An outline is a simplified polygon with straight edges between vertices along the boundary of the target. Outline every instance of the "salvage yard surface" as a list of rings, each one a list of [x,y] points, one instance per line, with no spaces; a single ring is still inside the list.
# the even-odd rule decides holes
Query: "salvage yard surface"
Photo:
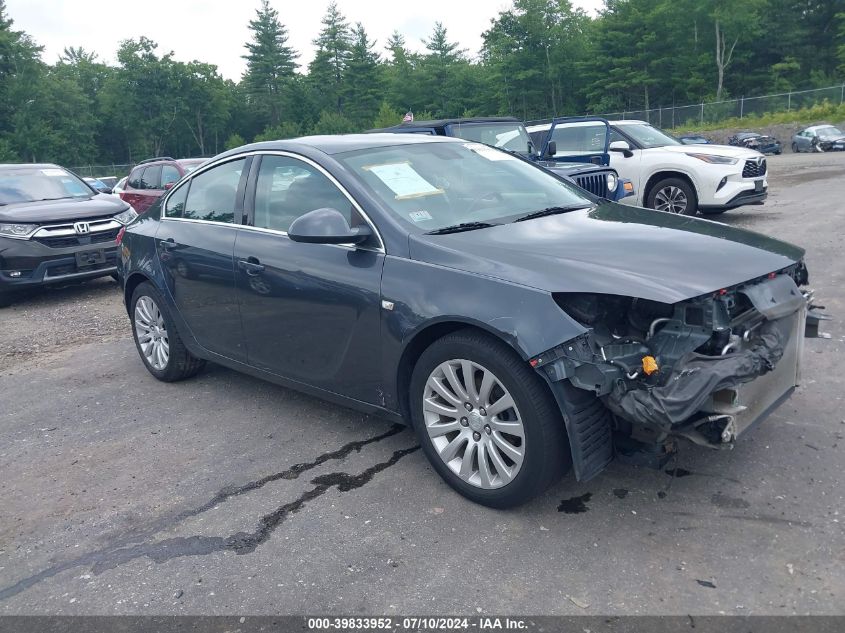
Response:
[[[845,332],[841,320],[845,314],[845,153],[770,156],[770,197],[764,206],[744,207],[717,218],[805,246],[812,286],[834,320],[821,325],[832,338],[806,340],[802,385],[789,401],[727,453],[688,448],[663,472],[615,462],[597,479],[580,484],[570,475],[532,503],[508,512],[474,505],[450,490],[430,468],[410,431],[214,365],[183,384],[160,384],[145,371],[134,348],[115,282],[103,280],[31,296],[0,314],[0,614],[481,614],[845,614]]]

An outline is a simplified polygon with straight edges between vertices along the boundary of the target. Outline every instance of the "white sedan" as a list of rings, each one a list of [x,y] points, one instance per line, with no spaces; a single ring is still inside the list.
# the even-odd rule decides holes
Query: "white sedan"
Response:
[[[760,204],[767,196],[767,161],[761,153],[744,148],[710,144],[702,145],[686,145],[642,120],[609,121],[609,145],[610,165],[616,169],[620,177],[630,179],[634,184],[636,195],[623,199],[622,203],[686,215],[715,214],[747,204]],[[608,135],[608,125],[598,120],[576,121],[557,120],[552,122],[527,127],[528,131],[535,139],[545,131],[545,149],[551,144],[550,159],[603,152]]]

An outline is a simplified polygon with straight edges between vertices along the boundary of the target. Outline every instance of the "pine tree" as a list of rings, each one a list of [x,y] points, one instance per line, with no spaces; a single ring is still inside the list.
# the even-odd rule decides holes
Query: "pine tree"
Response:
[[[261,6],[256,12],[256,18],[249,23],[249,28],[253,35],[253,40],[245,44],[248,53],[242,57],[247,61],[247,69],[243,79],[249,99],[261,112],[265,124],[278,125],[281,121],[284,110],[284,91],[287,83],[293,78],[297,65],[296,60],[298,55],[294,49],[288,45],[288,33],[286,27],[281,24],[277,11],[269,5],[269,0],[262,0]]]
[[[347,64],[344,85],[344,100],[346,104],[346,115],[355,124],[362,127],[366,127],[373,121],[380,103],[383,98],[383,80],[379,55],[375,51],[375,43],[369,40],[363,25],[359,21],[352,32],[353,39]]]
[[[352,44],[352,36],[348,22],[338,9],[336,2],[331,1],[322,20],[323,27],[314,43],[317,48],[314,59],[309,66],[309,76],[312,86],[319,96],[320,107],[343,114],[344,80]]]

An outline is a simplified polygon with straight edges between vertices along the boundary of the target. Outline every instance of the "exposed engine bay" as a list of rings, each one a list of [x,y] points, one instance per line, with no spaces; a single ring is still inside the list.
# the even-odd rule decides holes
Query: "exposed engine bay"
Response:
[[[810,294],[798,288],[809,280],[803,261],[788,268],[748,282],[674,304],[613,295],[557,293],[554,300],[571,317],[588,329],[585,333],[534,358],[529,362],[551,381],[567,381],[576,388],[593,392],[613,414],[615,431],[645,444],[663,444],[679,437],[710,448],[731,448],[737,436],[781,403],[796,387]]]

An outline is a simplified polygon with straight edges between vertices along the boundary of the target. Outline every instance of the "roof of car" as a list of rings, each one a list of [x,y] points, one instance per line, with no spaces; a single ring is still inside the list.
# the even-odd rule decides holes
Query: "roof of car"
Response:
[[[612,125],[631,125],[635,124],[640,125],[650,125],[650,123],[646,121],[640,120],[635,120],[631,119],[631,120],[626,119],[624,120],[611,120],[608,122]]]
[[[310,136],[284,140],[259,142],[237,148],[221,154],[218,158],[254,151],[297,151],[304,147],[312,148],[329,155],[358,150],[403,145],[427,143],[460,142],[466,142],[459,139],[448,137],[425,135],[398,135],[394,133],[369,133],[361,134]]]
[[[408,122],[389,127],[372,130],[371,132],[376,133],[384,131],[396,132],[405,129],[430,128],[438,128],[456,124],[499,123],[522,123],[516,117],[500,116],[498,117],[482,117],[454,118],[430,120],[416,120],[412,122]]]
[[[0,169],[10,170],[13,169],[29,168],[34,169],[65,169],[58,165],[47,163],[19,163],[15,164],[11,163],[0,164]]]

